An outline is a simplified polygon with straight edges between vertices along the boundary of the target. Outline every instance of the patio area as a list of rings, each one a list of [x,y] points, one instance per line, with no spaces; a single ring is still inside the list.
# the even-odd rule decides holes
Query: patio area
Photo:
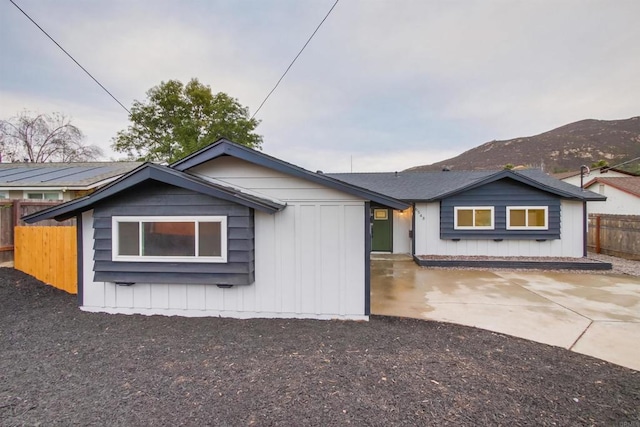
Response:
[[[592,356],[640,371],[636,342],[640,342],[640,278],[627,275],[578,273],[563,271],[529,271],[450,269],[433,269],[421,267],[406,259],[372,260],[371,314],[407,317],[448,322],[476,327],[556,346]]]

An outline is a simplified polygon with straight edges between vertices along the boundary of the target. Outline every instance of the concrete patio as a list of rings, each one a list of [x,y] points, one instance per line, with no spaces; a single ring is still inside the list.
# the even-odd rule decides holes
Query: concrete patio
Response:
[[[372,314],[419,318],[467,325],[565,348],[640,371],[640,278],[631,276],[540,271],[447,270],[422,268],[409,260],[373,260],[372,265],[371,308]]]

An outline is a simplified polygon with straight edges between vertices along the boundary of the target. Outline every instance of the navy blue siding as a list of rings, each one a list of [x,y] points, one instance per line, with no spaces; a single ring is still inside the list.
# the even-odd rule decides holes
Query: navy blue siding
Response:
[[[441,239],[498,239],[511,240],[560,239],[560,211],[561,207],[560,198],[551,194],[509,179],[501,179],[442,200],[440,207],[440,233]],[[506,230],[506,206],[548,206],[548,230]],[[494,206],[494,230],[454,230],[454,207],[462,207],[464,206],[473,207]]]
[[[145,283],[174,283],[197,284],[245,285],[254,283],[254,213],[253,209],[228,201],[219,199],[167,184],[157,183],[144,183],[120,194],[96,206],[93,213],[94,243],[94,281]],[[228,263],[132,262],[112,262],[112,216],[130,216],[128,215],[147,216],[169,215],[178,216],[195,216],[216,215],[227,216]]]

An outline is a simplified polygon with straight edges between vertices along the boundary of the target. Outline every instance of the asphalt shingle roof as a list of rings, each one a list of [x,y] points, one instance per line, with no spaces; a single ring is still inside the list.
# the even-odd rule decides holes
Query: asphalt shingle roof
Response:
[[[156,181],[188,189],[199,193],[234,201],[242,205],[272,213],[282,209],[287,205],[282,202],[238,191],[236,188],[221,185],[207,181],[195,175],[188,173],[177,171],[169,167],[147,162],[130,172],[90,194],[22,217],[22,220],[28,223],[34,223],[42,220],[53,219],[60,221],[71,218],[78,213],[91,209],[94,205],[102,200],[107,199],[122,191],[132,188],[145,181]]]
[[[333,178],[361,187],[379,192],[388,196],[407,201],[425,201],[438,200],[443,196],[469,187],[504,171],[488,170],[480,171],[442,171],[420,172],[358,173],[331,173],[327,175]],[[564,193],[569,197],[580,199],[605,199],[599,195],[590,191],[583,191],[578,187],[556,179],[537,169],[511,171],[515,176],[520,175],[534,181],[549,191]]]
[[[593,180],[585,185],[585,187],[589,187],[597,183],[607,184],[618,189],[634,195],[640,198],[640,176],[638,177],[618,177],[606,178],[598,177]]]

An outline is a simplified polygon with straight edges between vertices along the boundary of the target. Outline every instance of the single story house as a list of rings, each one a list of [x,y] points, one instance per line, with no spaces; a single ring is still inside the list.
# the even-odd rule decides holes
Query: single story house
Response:
[[[404,212],[373,206],[372,250],[393,253],[410,253],[419,261],[421,257],[468,257],[479,256],[502,257],[551,257],[580,258],[586,255],[586,201],[602,201],[606,197],[557,180],[536,169],[528,170],[406,172],[384,173],[346,173],[329,175],[335,178],[368,189],[374,188],[381,193],[412,204],[412,208]],[[434,262],[422,265],[439,265]]]
[[[595,214],[634,215],[640,215],[640,176],[610,177],[602,177],[598,176],[590,180],[584,184],[584,188],[598,193],[607,197],[606,202],[589,203],[588,207],[588,214]]]
[[[87,194],[129,172],[142,164],[141,162],[80,162],[76,163],[0,163],[0,199],[48,200],[53,201],[67,201]]]
[[[146,163],[89,195],[24,217],[27,223],[50,219],[63,220],[76,217],[78,226],[78,295],[81,308],[87,311],[197,316],[367,319],[370,313],[370,254],[371,250],[407,254],[545,256],[583,257],[585,205],[588,200],[604,200],[604,196],[581,190],[534,171],[520,171],[365,174],[325,174],[311,172],[263,153],[222,139],[169,166]]]
[[[597,178],[605,178],[632,177],[637,175],[621,169],[608,167],[602,167],[598,168],[590,169],[584,177],[581,177],[581,170],[552,174],[553,177],[562,181],[579,187],[594,179]]]
[[[640,189],[637,183],[640,181],[640,176],[636,174],[617,168],[602,167],[593,169],[581,177],[581,171],[576,171],[554,174],[552,176],[562,181],[579,187],[582,185],[584,188],[607,197],[606,201],[598,201],[595,203],[589,203],[587,210],[587,214],[598,214],[640,215]]]
[[[23,217],[27,224],[54,218],[61,221],[75,216],[78,226],[78,304],[86,311],[194,316],[271,317],[367,319],[369,314],[369,215],[371,203],[394,210],[407,210],[408,203],[310,171],[223,139],[169,166],[147,163],[87,196]]]

